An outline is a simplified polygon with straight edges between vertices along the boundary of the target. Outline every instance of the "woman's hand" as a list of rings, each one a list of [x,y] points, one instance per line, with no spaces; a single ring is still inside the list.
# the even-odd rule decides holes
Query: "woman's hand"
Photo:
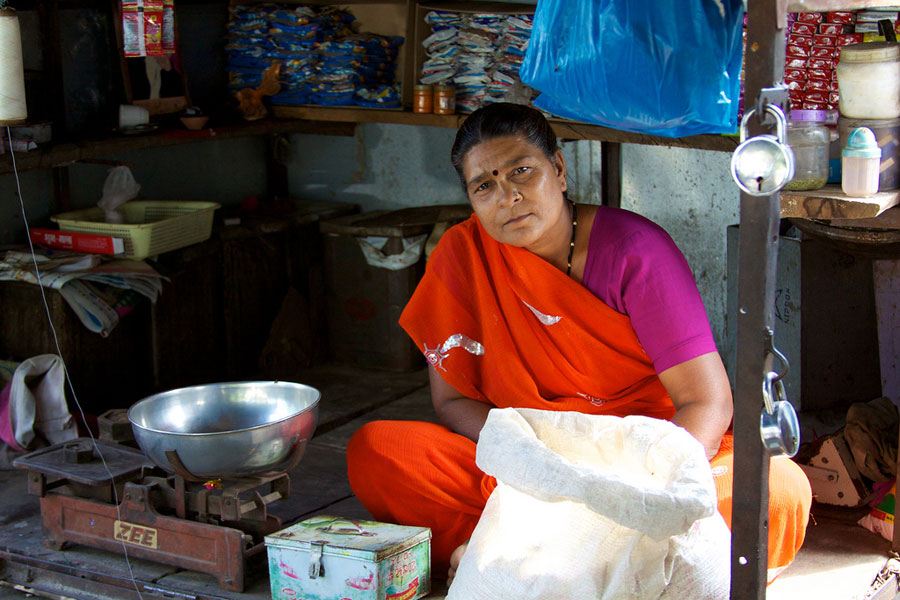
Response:
[[[703,444],[708,458],[712,458],[717,454],[723,435],[730,425],[733,413],[733,404],[730,386],[726,371],[718,353],[713,351],[670,368],[659,374],[660,379],[672,399],[676,413],[671,421],[684,428]]]
[[[449,588],[452,583],[462,557],[467,548],[469,542],[468,540],[454,550],[450,558],[450,566],[448,572],[447,586]]]
[[[481,430],[493,405],[463,396],[440,376],[433,367],[429,366],[428,370],[433,404],[437,415],[441,423],[452,431],[477,442]]]

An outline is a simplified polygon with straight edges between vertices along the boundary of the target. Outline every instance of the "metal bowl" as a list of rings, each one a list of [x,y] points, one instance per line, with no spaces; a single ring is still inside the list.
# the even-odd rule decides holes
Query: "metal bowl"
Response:
[[[127,412],[139,448],[158,466],[191,479],[233,478],[287,470],[298,462],[317,425],[319,394],[318,389],[298,383],[264,381],[223,383],[187,387],[157,394],[138,401]]]

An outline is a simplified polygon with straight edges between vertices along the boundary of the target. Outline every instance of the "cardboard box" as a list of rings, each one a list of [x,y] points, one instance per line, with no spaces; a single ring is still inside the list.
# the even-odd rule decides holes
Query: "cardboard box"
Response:
[[[431,532],[428,528],[405,526],[367,521],[351,521],[332,516],[319,515],[265,537],[269,563],[270,582],[273,600],[346,600],[415,600],[430,594],[431,558]]]

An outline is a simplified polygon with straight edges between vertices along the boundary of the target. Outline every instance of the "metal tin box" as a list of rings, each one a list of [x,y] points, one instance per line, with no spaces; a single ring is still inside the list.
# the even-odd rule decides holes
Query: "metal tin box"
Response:
[[[272,599],[277,600],[413,600],[426,596],[430,591],[430,529],[367,521],[347,520],[332,516],[319,515],[265,537],[268,556]]]

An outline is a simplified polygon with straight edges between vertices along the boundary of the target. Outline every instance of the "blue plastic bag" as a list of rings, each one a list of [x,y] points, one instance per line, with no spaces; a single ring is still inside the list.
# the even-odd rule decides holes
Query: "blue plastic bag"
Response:
[[[543,0],[537,4],[531,40],[519,74],[523,82],[541,92],[534,105],[555,115],[623,130],[670,137],[708,133],[735,133],[741,82],[743,1],[739,0]]]

